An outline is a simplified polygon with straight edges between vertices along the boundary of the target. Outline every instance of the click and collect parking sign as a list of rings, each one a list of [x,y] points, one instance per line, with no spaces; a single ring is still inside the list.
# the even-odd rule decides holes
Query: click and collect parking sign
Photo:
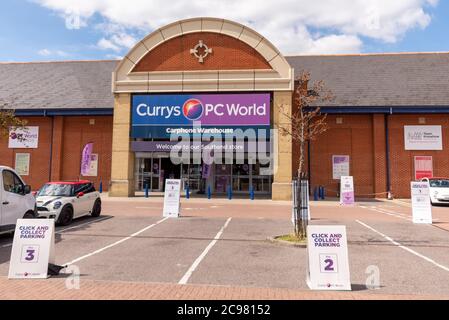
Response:
[[[181,183],[181,179],[166,179],[165,184],[164,204],[163,211],[163,217],[172,217],[177,218],[180,214],[180,201]]]
[[[419,223],[432,224],[432,212],[430,200],[430,190],[428,182],[411,182],[412,211],[413,223]]]
[[[8,277],[11,279],[36,278],[48,278],[48,267],[49,263],[54,264],[54,244],[55,240],[54,229],[54,219],[18,219],[17,222],[14,237],[10,263],[9,273]]]
[[[315,290],[351,290],[347,243],[346,230],[345,226],[308,225],[307,232],[308,241],[307,245],[308,257],[308,264],[307,283],[310,289]]]

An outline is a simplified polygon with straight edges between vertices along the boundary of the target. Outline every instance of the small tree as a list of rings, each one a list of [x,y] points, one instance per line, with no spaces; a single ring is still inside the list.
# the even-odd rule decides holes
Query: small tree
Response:
[[[27,123],[27,121],[25,120],[20,119],[16,117],[14,111],[11,106],[12,106],[12,103],[8,103],[3,101],[0,101],[0,137],[7,137],[9,134],[9,128],[12,127],[19,127],[23,128]]]
[[[309,72],[303,71],[298,77],[296,81],[292,110],[286,110],[285,106],[281,106],[280,110],[282,114],[291,124],[291,126],[279,126],[279,131],[281,135],[290,136],[293,140],[299,144],[299,155],[297,171],[297,176],[299,180],[306,175],[305,168],[305,156],[304,158],[306,144],[310,141],[314,140],[327,130],[326,114],[321,113],[319,105],[323,103],[333,100],[332,92],[325,87],[324,81],[316,81],[311,84],[311,76]],[[295,236],[301,239],[306,237],[306,225],[299,214],[295,221]]]

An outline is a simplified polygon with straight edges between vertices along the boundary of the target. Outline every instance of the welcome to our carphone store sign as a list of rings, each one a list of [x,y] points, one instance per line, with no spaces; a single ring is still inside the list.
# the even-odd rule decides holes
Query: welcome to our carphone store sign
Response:
[[[232,134],[235,129],[249,128],[258,129],[270,129],[270,111],[271,93],[243,93],[241,94],[137,94],[132,96],[132,138],[166,138],[173,134],[200,134],[204,133],[217,134]]]

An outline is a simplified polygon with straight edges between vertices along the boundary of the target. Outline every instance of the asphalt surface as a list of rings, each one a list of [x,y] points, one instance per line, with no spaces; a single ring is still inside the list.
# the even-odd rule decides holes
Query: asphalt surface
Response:
[[[141,201],[111,202],[105,202],[103,215],[99,218],[80,218],[68,227],[58,227],[56,235],[56,263],[63,264],[72,262],[80,269],[81,279],[168,283],[178,283],[187,277],[187,283],[229,286],[306,289],[306,249],[269,242],[268,237],[292,232],[289,204],[269,204],[253,202],[234,204],[231,211],[226,209],[226,202],[215,203],[200,201],[183,206],[183,218],[163,220],[160,211],[162,199],[154,199],[147,204]],[[434,225],[415,225],[410,220],[410,208],[405,205],[381,202],[358,203],[356,207],[344,208],[335,203],[312,205],[312,224],[344,224],[347,228],[352,290],[375,294],[416,294],[449,296],[449,231]],[[0,239],[0,276],[7,276],[12,237],[4,234]],[[380,289],[370,291],[366,286],[368,272],[373,266],[380,271]],[[449,219],[449,208],[437,208],[438,223],[446,223]]]

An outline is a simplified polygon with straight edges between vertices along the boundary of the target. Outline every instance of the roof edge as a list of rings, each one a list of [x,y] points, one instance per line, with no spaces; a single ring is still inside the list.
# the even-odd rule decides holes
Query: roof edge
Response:
[[[335,56],[336,57],[357,56],[373,56],[404,55],[421,55],[442,54],[449,54],[449,51],[437,51],[433,52],[395,52],[373,53],[365,53],[343,54],[306,54],[288,55],[284,55],[285,58],[298,57],[331,57]]]
[[[13,64],[40,64],[59,63],[81,63],[100,62],[118,62],[122,61],[118,59],[114,59],[108,60],[110,59],[100,59],[98,60],[65,60],[45,61],[32,61],[26,62],[28,61],[22,62],[1,62],[0,60],[0,65]]]

